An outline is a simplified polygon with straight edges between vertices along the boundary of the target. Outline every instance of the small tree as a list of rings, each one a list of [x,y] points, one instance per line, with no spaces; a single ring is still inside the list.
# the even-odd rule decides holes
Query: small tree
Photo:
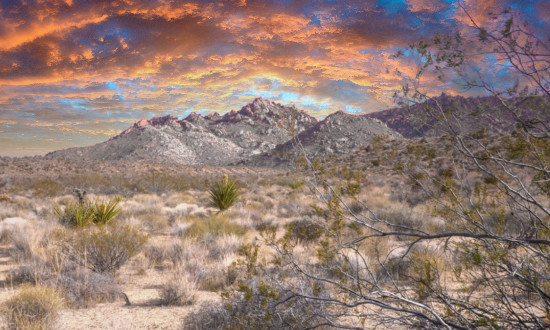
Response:
[[[282,283],[293,299],[322,302],[330,308],[320,312],[325,323],[341,328],[361,328],[367,321],[374,325],[431,328],[546,328],[550,323],[550,99],[550,48],[511,11],[504,11],[490,29],[481,27],[472,19],[477,40],[468,40],[462,35],[437,36],[432,41],[415,44],[409,50],[421,59],[418,73],[402,91],[403,104],[415,104],[415,118],[420,126],[437,127],[438,138],[429,143],[439,143],[448,168],[435,169],[431,159],[422,161],[426,147],[421,140],[411,142],[408,158],[393,168],[406,175],[413,190],[425,193],[433,215],[441,219],[442,224],[417,226],[378,214],[365,205],[360,214],[354,213],[346,196],[342,196],[305,157],[313,190],[322,202],[326,225],[312,250],[316,256],[305,261],[296,256],[290,233],[279,239],[272,230],[264,232],[264,237],[275,253],[274,263],[310,285],[309,290]],[[472,109],[446,105],[422,92],[421,79],[428,71],[443,79],[448,75],[463,82],[466,86],[487,90],[493,103]],[[515,81],[508,84],[492,84],[476,63],[486,55],[505,67]],[[396,245],[393,252],[383,251],[383,244],[389,239]],[[324,295],[315,295],[316,288],[323,288]],[[442,253],[436,254],[427,246],[434,246]],[[470,126],[471,122],[482,123],[484,127]]]

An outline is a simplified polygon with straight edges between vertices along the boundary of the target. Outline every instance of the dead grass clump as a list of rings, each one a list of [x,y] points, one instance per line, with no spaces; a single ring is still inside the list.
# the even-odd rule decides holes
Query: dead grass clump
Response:
[[[57,180],[47,179],[41,179],[43,180],[34,181],[30,187],[34,192],[35,196],[42,196],[51,197],[59,195],[65,193],[66,187]]]
[[[144,254],[150,265],[160,265],[165,261],[167,260],[167,253],[165,245],[151,244],[144,248]]]
[[[49,230],[46,223],[33,223],[21,218],[10,218],[1,223],[0,224],[0,235],[2,239],[10,244],[9,251],[10,256],[20,262],[32,258],[36,251],[40,249],[43,244],[43,240]]]
[[[201,239],[208,235],[216,237],[224,235],[232,235],[230,234],[241,236],[247,232],[247,229],[228,220],[227,217],[222,214],[219,214],[203,219],[192,217],[185,218],[189,223],[190,221],[191,225],[184,235],[187,237],[197,238]]]
[[[58,278],[48,281],[53,285],[61,290],[65,298],[71,306],[85,308],[92,306],[97,303],[114,301],[123,295],[121,289],[116,282],[115,278],[109,274],[103,274],[80,268],[72,271],[63,271]]]
[[[160,303],[162,305],[178,305],[176,306],[192,305],[196,300],[197,282],[190,276],[185,274],[183,275],[177,275],[171,278],[159,287]]]
[[[66,260],[46,260],[36,257],[32,261],[11,270],[9,275],[8,280],[12,285],[23,284],[38,284],[43,286],[54,287],[58,289],[70,306],[79,307],[88,307],[98,302],[105,302],[112,301],[121,296],[121,290],[117,284],[113,276],[109,274],[102,274],[86,269]]]
[[[0,203],[12,203],[13,201],[11,197],[5,194],[0,194]]]
[[[57,320],[62,303],[61,299],[55,289],[47,287],[38,286],[34,287],[29,285],[21,287],[17,294],[7,301],[3,307],[2,313],[4,316],[8,329],[53,329]]]
[[[223,259],[223,257],[227,255],[236,254],[240,247],[242,246],[243,242],[242,238],[233,234],[228,235],[223,235],[214,240],[207,248],[208,252],[208,257],[216,261]]]
[[[231,316],[229,312],[222,303],[216,302],[207,302],[202,304],[196,309],[187,315],[184,321],[182,329],[187,330],[217,329],[222,329],[228,326],[231,322]]]

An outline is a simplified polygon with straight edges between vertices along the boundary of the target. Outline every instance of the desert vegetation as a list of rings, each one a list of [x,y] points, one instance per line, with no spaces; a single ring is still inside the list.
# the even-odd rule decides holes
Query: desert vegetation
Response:
[[[313,159],[307,153],[289,160],[288,169],[191,166],[144,162],[72,161],[38,158],[0,158],[0,272],[2,316],[6,328],[79,328],[270,329],[399,327],[404,328],[547,328],[550,324],[550,208],[550,171],[548,59],[535,52],[533,36],[505,12],[503,22],[493,32],[478,28],[481,50],[501,56],[529,83],[506,90],[507,97],[484,81],[472,81],[467,74],[468,55],[458,36],[439,36],[430,43],[420,43],[410,48],[422,61],[417,77],[398,96],[404,103],[424,104],[418,125],[437,125],[437,135],[401,140],[384,134],[376,137],[369,146],[346,154]],[[501,102],[497,108],[483,105],[470,114],[481,123],[495,116],[495,111],[513,119],[511,126],[492,130],[463,125],[460,108],[444,107],[424,93],[418,78],[431,70],[443,76],[451,72],[463,78],[465,83],[486,88]]]

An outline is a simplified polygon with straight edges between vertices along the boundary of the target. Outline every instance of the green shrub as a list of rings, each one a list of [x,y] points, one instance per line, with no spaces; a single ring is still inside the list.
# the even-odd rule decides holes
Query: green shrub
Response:
[[[303,180],[294,180],[290,182],[289,185],[292,189],[298,189],[303,186],[304,186],[306,182]]]
[[[324,231],[324,227],[320,223],[307,219],[303,219],[301,220],[296,220],[292,222],[287,225],[287,234],[291,238],[298,241],[303,242],[310,242],[319,239],[322,235]]]
[[[71,227],[83,227],[93,223],[99,225],[103,225],[108,223],[112,220],[117,217],[120,212],[119,204],[121,200],[121,198],[117,196],[107,202],[99,200],[93,202],[82,201],[70,203],[63,209],[59,207],[55,208],[54,212],[61,224]]]
[[[83,228],[70,232],[66,232],[64,236],[61,240],[65,247],[63,250],[67,255],[68,258],[85,267],[100,273],[105,273],[114,274],[132,257],[141,251],[146,242],[148,237],[135,227],[127,225],[123,226],[107,226]]]
[[[53,329],[56,321],[62,304],[61,299],[55,289],[47,287],[23,285],[18,293],[6,302],[2,311],[5,317],[8,329]]]
[[[231,207],[235,203],[239,196],[239,191],[235,180],[230,180],[228,176],[224,174],[223,178],[212,186],[209,191],[210,196],[211,200],[217,208],[221,211],[223,211]]]
[[[217,237],[225,234],[227,235],[234,234],[240,236],[244,235],[247,230],[246,228],[229,221],[225,215],[217,214],[204,219],[192,217],[186,219],[192,223],[185,233],[184,236],[196,238],[203,238],[209,235]]]
[[[234,292],[226,292],[223,296],[223,303],[212,302],[204,303],[198,308],[187,314],[182,328],[186,330],[211,329],[307,329],[320,328],[325,321],[320,315],[327,312],[325,304],[321,301],[305,299],[280,289],[268,279],[264,282],[255,278],[245,282],[240,282]],[[302,288],[309,291],[307,287]]]

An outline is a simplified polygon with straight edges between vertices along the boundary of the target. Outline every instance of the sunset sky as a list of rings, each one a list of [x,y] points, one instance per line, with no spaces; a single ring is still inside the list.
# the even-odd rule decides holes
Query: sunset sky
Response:
[[[332,0],[214,1],[124,0],[116,1],[66,0],[62,1],[2,0],[0,4],[0,155],[16,156],[42,154],[52,150],[101,142],[118,133],[140,119],[169,114],[182,118],[194,111],[202,113],[237,110],[259,96],[307,110],[312,115],[320,117],[340,109],[356,113],[366,113],[393,107],[392,95],[404,82],[395,70],[411,74],[416,68],[411,58],[391,58],[397,51],[416,41],[427,39],[436,34],[457,31],[468,34],[471,24],[454,0],[385,0],[339,1]],[[533,28],[542,31],[550,27],[550,0],[509,1],[503,0],[469,0],[462,2],[478,23],[483,24],[490,20],[491,13],[501,13],[506,6],[520,12]],[[423,84],[434,96],[443,92],[468,95],[477,91],[468,91],[453,83],[427,79]],[[490,60],[479,64],[491,67]]]

